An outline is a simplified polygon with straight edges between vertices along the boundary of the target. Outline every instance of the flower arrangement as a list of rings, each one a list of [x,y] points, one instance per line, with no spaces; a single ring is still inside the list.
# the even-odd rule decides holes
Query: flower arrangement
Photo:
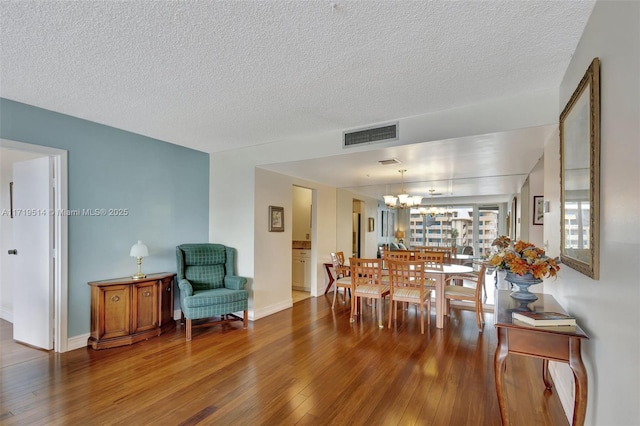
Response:
[[[510,237],[504,236],[500,236],[493,241],[492,246],[496,246],[498,249],[488,260],[489,265],[497,269],[503,269],[518,275],[532,274],[534,278],[539,279],[554,276],[560,268],[555,259],[545,256],[545,252],[531,243],[522,241],[518,241],[512,246]]]

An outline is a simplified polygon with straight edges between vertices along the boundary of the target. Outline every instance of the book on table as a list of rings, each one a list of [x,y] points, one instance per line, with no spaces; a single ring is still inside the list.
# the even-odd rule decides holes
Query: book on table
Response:
[[[512,312],[512,318],[520,321],[529,325],[538,326],[576,326],[576,321],[575,317],[560,313],[554,312]]]
[[[557,325],[553,326],[538,326],[540,325],[535,326],[518,320],[514,318],[512,320],[512,324],[524,328],[528,328],[538,330],[545,330],[554,332],[567,333],[575,333],[578,325],[567,325],[561,326]]]

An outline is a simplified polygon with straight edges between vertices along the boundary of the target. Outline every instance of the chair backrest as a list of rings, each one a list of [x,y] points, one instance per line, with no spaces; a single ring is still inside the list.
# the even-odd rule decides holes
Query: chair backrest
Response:
[[[414,257],[414,252],[410,250],[396,250],[394,251],[390,251],[385,253],[385,259],[410,260],[412,260],[412,257]]]
[[[469,246],[464,246],[461,254],[469,255],[473,255],[473,247]]]
[[[482,303],[482,294],[484,287],[484,282],[486,275],[486,264],[481,262],[480,267],[478,272],[477,281],[476,287],[474,295],[474,300],[476,304]]]
[[[389,280],[391,289],[391,293],[399,291],[402,288],[421,288],[421,294],[424,290],[425,278],[425,270],[427,269],[424,262],[420,260],[404,260],[390,259],[388,262]]]
[[[379,292],[382,292],[382,279],[383,273],[382,264],[383,260],[379,258],[372,259],[354,258],[350,258],[349,262],[351,269],[351,274],[352,286],[357,292],[357,287],[362,285],[373,286],[378,286]]]
[[[446,253],[442,251],[422,251],[416,253],[416,259],[422,262],[429,267],[426,269],[442,269],[445,262],[446,257]]]
[[[444,259],[444,263],[451,264],[451,262],[453,255],[457,254],[457,247],[451,247],[429,246],[421,246],[419,251],[424,252],[443,252],[445,255]]]
[[[187,279],[191,284],[194,291],[204,290],[224,287],[224,277],[228,275],[234,275],[235,259],[235,249],[219,244],[212,244],[204,243],[202,244],[184,244],[176,247],[177,269],[177,279]]]
[[[340,261],[336,252],[331,252],[330,254],[332,261],[333,267],[335,268],[343,265],[342,264]]]
[[[334,270],[337,278],[347,277],[349,271],[349,267],[346,267],[344,263],[344,253],[341,251],[337,252],[332,252],[330,253]]]

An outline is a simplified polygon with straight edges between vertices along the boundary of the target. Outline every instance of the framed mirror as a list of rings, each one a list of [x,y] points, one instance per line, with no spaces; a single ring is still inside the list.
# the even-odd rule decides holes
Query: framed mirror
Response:
[[[560,115],[559,125],[561,172],[561,261],[568,266],[594,279],[599,279],[599,225],[600,125],[599,64],[599,59],[595,57]]]

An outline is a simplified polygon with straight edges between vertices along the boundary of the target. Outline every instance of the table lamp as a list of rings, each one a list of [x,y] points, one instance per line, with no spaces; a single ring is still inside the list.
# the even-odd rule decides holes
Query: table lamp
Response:
[[[148,256],[148,250],[147,246],[143,244],[139,239],[137,243],[132,246],[130,252],[130,257],[137,257],[137,265],[138,269],[136,274],[132,276],[132,279],[142,279],[147,277],[141,271],[142,258]]]
[[[403,242],[403,238],[405,237],[405,232],[400,230],[399,230],[395,232],[395,237],[400,241],[398,242]]]

